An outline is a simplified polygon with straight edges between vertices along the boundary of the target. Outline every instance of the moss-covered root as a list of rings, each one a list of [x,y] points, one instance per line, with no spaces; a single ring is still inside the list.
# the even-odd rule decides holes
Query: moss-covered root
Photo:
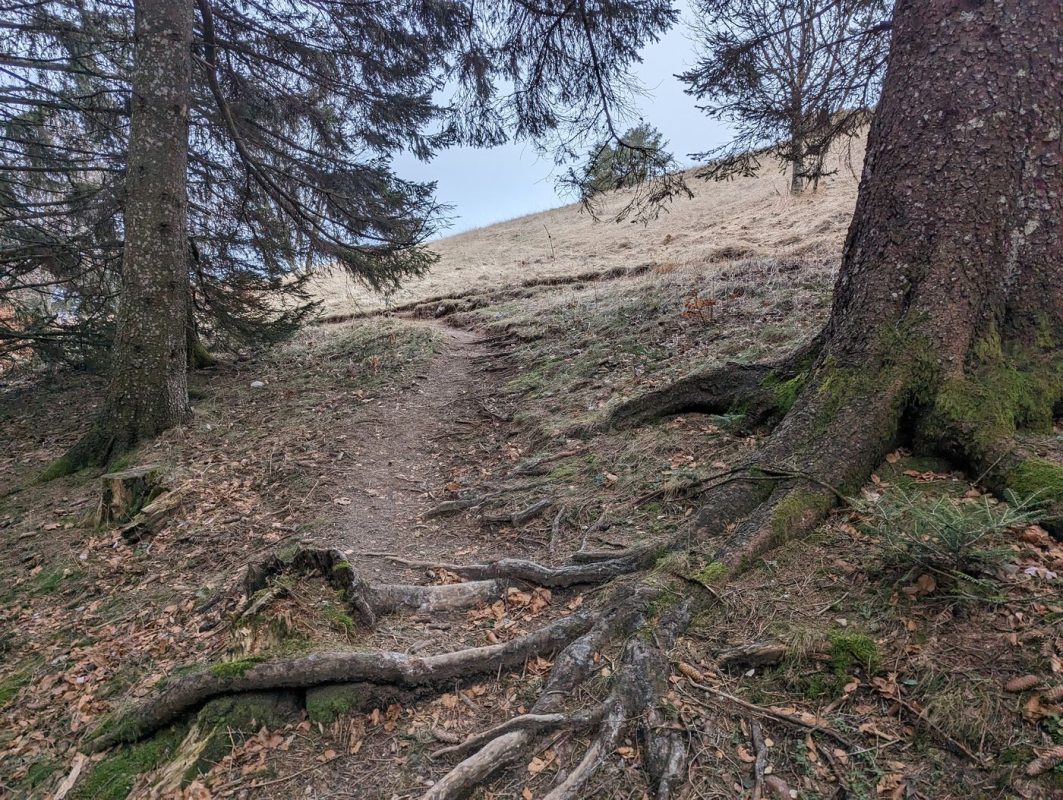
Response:
[[[325,724],[347,715],[366,712],[374,708],[383,708],[393,703],[408,704],[415,702],[420,695],[418,691],[364,682],[328,684],[307,689],[305,700],[305,707],[308,718],[314,722]]]
[[[1023,427],[1018,420],[1025,418],[1022,405],[1008,405],[1007,415],[999,408],[991,414],[973,411],[971,406],[958,402],[954,386],[923,419],[918,432],[917,445],[927,450],[943,453],[978,479],[987,488],[1005,500],[1033,501],[1045,506],[1047,516],[1044,525],[1058,537],[1063,537],[1063,464],[1044,458],[1022,443],[1022,432],[1031,429]],[[1051,428],[1051,394],[1041,396],[1043,403],[1041,411],[1048,415],[1032,432],[1048,432]]]
[[[1063,504],[1063,464],[1055,463],[1043,458],[1035,457],[1024,457],[1017,460],[1005,477],[1005,485],[1019,497],[1033,497],[1046,503],[1058,505]]]
[[[1003,486],[1017,498],[1045,504],[1046,518],[1040,523],[1056,538],[1063,541],[1063,465],[1034,456],[1014,458],[1011,466],[1003,477]]]
[[[230,694],[304,688],[330,683],[365,682],[405,687],[427,686],[480,674],[492,674],[503,668],[522,663],[531,656],[554,651],[584,633],[592,624],[594,617],[590,612],[581,612],[573,616],[561,619],[522,637],[500,644],[471,648],[420,658],[392,652],[321,652],[271,660],[247,659],[219,664],[209,669],[175,677],[156,695],[125,711],[113,722],[101,726],[83,742],[85,752],[98,752],[121,742],[133,741],[178,719],[190,710],[214,698]]]
[[[160,732],[152,738],[117,751],[94,765],[70,796],[74,800],[122,800],[127,797],[135,784],[138,776],[158,767],[175,754],[185,734],[185,726],[173,726]]]
[[[792,376],[776,374],[772,365],[751,365],[729,364],[689,376],[667,386],[634,398],[615,406],[602,422],[600,429],[635,427],[670,415],[688,412],[721,413],[739,412],[746,416],[748,424],[757,424],[771,416],[782,416],[792,402],[799,384],[792,383]]]
[[[837,496],[831,490],[808,481],[790,481],[772,491],[769,497],[729,534],[724,545],[716,551],[716,562],[725,566],[729,574],[744,569],[758,556],[788,541],[807,535],[817,528],[837,501]]]
[[[928,406],[917,424],[917,445],[943,453],[972,474],[977,475],[990,490],[1005,497],[1010,492],[1023,499],[1033,497],[1049,506],[1050,526],[1060,531],[1063,514],[1063,464],[1050,461],[1026,449],[1021,443],[1024,434],[1051,434],[1054,416],[1063,400],[1063,358],[1057,347],[1046,354],[1004,354],[998,342],[978,348],[979,364],[964,375],[942,382],[930,396]]]
[[[274,692],[254,692],[217,698],[207,703],[195,717],[195,725],[202,737],[198,744],[199,753],[184,775],[184,781],[191,781],[199,774],[206,772],[230,752],[234,744],[238,744],[264,727],[271,729],[279,728],[295,719],[301,710],[298,693],[289,691]]]
[[[78,471],[82,467],[68,454],[53,460],[36,478],[36,483],[46,483],[66,476]]]

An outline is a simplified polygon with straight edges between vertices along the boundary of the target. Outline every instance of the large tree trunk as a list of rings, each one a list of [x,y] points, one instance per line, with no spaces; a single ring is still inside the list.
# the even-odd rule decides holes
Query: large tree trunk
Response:
[[[872,123],[856,210],[846,243],[824,347],[796,406],[775,436],[824,478],[845,488],[862,479],[898,437],[914,436],[918,445],[944,451],[998,488],[1028,493],[1038,489],[1060,501],[1059,469],[1025,456],[1012,440],[1017,429],[1050,432],[1054,408],[1063,396],[1063,241],[1058,228],[1063,215],[1063,145],[1059,134],[1063,109],[1063,6],[1056,0],[935,0],[903,0],[896,5],[893,46],[882,98]]]
[[[72,450],[56,472],[89,464],[103,464],[116,454],[182,421],[189,412],[186,379],[186,328],[188,316],[187,169],[193,15],[191,2],[174,0],[137,0],[135,7],[135,44],[131,123],[126,182],[125,227],[122,280],[110,383],[101,414],[87,436]]]
[[[768,367],[760,399],[777,417],[788,397],[797,397],[752,462],[804,478],[731,482],[710,496],[701,524],[707,535],[722,532],[722,523],[751,512],[721,548],[721,558],[733,562],[815,523],[839,495],[856,490],[891,447],[901,442],[947,455],[999,492],[1036,493],[1059,513],[1063,500],[1063,468],[1016,439],[1016,432],[1048,433],[1063,396],[1063,173],[1063,5],[1056,0],[900,0],[895,9],[893,45],[882,97],[871,126],[856,211],[846,242],[832,312],[809,369],[807,355]],[[656,392],[652,402],[665,411],[753,408],[758,393],[726,371],[687,378],[673,390]],[[646,419],[647,399],[637,399],[638,419]],[[612,419],[626,421],[632,408],[621,407]]]

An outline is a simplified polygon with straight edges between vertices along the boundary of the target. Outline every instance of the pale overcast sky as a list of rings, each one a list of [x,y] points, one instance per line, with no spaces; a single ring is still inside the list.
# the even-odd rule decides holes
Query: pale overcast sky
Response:
[[[572,201],[567,197],[559,196],[555,189],[556,168],[550,156],[541,156],[533,145],[518,143],[491,149],[457,148],[441,152],[430,162],[422,163],[411,157],[398,157],[395,163],[396,172],[405,178],[438,181],[438,200],[452,205],[452,226],[444,235],[551,208]],[[694,59],[694,47],[685,21],[689,11],[688,0],[680,0],[677,4],[683,11],[685,19],[661,40],[644,51],[642,64],[637,67],[637,74],[648,96],[636,98],[638,113],[630,122],[636,122],[639,115],[658,128],[669,142],[669,149],[682,164],[690,163],[687,154],[706,151],[727,141],[730,134],[727,125],[711,119],[696,109],[694,99],[683,93],[683,85],[673,76],[688,67]]]

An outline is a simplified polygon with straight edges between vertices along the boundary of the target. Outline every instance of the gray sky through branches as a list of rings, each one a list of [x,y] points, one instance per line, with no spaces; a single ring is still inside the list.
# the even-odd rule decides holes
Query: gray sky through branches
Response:
[[[574,198],[558,194],[554,184],[558,169],[549,155],[541,155],[532,144],[516,143],[490,149],[463,147],[442,151],[431,162],[423,163],[407,154],[396,158],[396,172],[406,179],[438,181],[438,200],[451,205],[451,227],[442,234],[447,235],[572,202]],[[695,99],[684,94],[683,86],[675,76],[693,63],[695,53],[686,24],[691,12],[687,0],[677,0],[684,16],[683,22],[672,28],[662,40],[647,48],[636,73],[646,92],[645,96],[635,98],[633,106],[638,111],[625,121],[625,126],[636,123],[640,116],[662,132],[677,160],[684,165],[689,164],[688,153],[705,151],[725,143],[732,133],[726,124],[710,119],[695,108]]]

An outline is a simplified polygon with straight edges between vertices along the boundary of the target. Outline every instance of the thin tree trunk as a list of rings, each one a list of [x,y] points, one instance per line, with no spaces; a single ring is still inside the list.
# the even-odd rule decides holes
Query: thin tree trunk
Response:
[[[122,281],[110,383],[102,411],[91,431],[52,472],[60,473],[86,464],[103,464],[116,454],[181,422],[189,412],[186,378],[186,347],[188,310],[187,169],[193,16],[191,3],[180,0],[136,0],[135,5],[135,43],[131,123],[126,181],[125,224]]]
[[[795,139],[792,145],[793,149],[793,159],[791,163],[791,170],[790,193],[793,195],[798,195],[802,193],[805,183],[805,172],[803,154],[803,144],[799,139]]]

